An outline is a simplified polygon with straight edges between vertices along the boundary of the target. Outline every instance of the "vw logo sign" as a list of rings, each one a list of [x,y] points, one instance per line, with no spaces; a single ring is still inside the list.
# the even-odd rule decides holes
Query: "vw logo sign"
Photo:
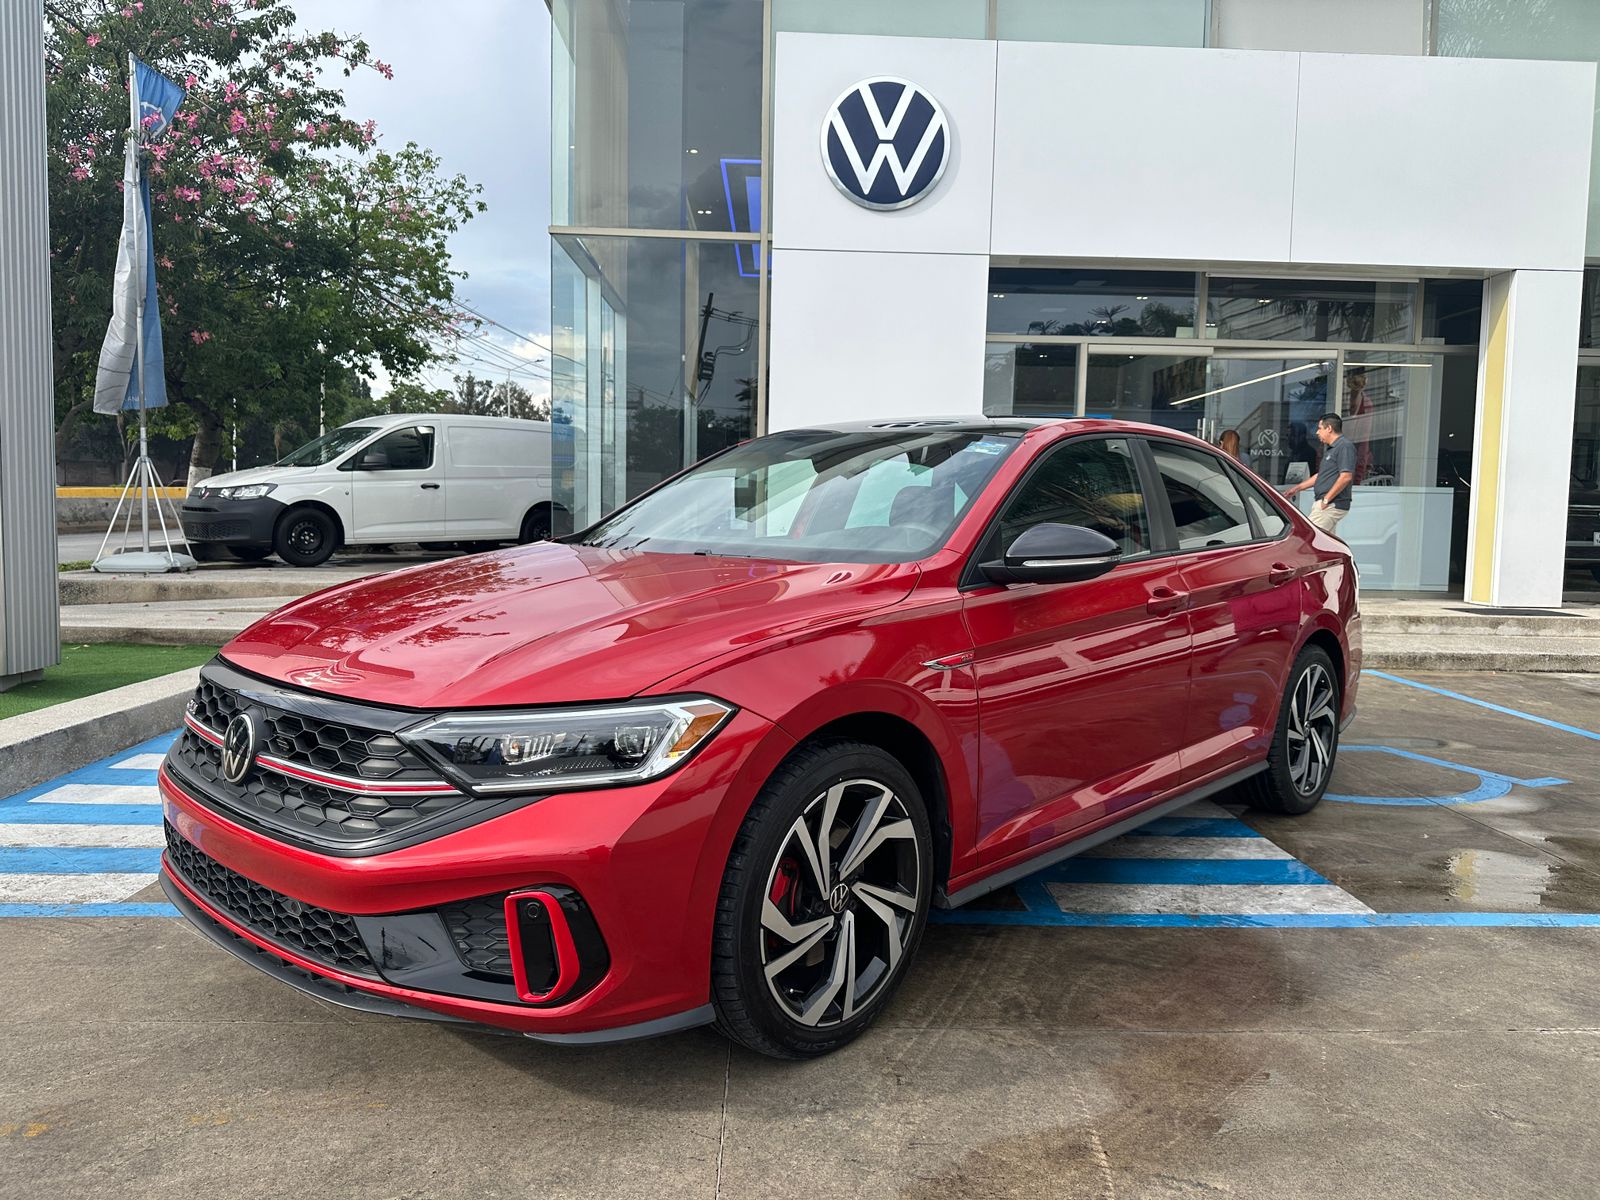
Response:
[[[846,90],[833,104],[822,127],[822,154],[827,173],[837,187],[854,202],[870,209],[892,210],[906,207],[924,198],[940,180],[950,158],[950,133],[947,119],[938,102],[916,85],[904,79],[886,76],[866,79]]]
[[[848,886],[841,881],[833,887],[829,893],[828,900],[831,912],[837,914],[842,913],[848,903],[850,894]]]
[[[242,782],[249,771],[256,757],[258,735],[256,725],[248,713],[241,713],[234,716],[225,729],[221,754],[221,766],[224,779],[228,782],[236,785]]]

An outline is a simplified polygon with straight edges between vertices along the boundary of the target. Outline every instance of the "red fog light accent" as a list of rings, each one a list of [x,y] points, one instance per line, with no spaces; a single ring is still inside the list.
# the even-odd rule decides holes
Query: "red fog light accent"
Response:
[[[563,995],[577,982],[580,971],[579,957],[568,921],[557,898],[544,890],[531,890],[509,894],[505,900],[505,915],[515,986],[520,999],[529,1002],[544,1002]]]

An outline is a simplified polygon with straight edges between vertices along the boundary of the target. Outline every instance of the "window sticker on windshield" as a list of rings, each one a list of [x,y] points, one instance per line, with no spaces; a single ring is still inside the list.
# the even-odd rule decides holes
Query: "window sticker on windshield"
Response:
[[[984,440],[971,443],[963,449],[967,451],[991,455],[1003,454],[1008,448],[1008,443],[997,441]]]

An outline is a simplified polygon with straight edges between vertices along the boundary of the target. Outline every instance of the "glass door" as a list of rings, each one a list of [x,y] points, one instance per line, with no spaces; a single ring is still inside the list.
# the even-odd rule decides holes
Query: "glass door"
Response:
[[[1201,414],[1200,436],[1229,451],[1273,485],[1295,484],[1315,473],[1321,450],[1315,434],[1319,417],[1335,408],[1331,401],[1337,364],[1336,356],[1296,358],[1283,356],[1282,352],[1231,352],[1219,349],[1208,361],[1204,390],[1184,403]]]

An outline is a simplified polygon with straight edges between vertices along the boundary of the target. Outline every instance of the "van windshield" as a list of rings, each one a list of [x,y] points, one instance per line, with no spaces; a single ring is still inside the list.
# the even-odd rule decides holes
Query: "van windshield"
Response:
[[[939,548],[1019,440],[1016,430],[901,429],[853,431],[799,430],[749,441],[709,460],[575,537],[580,543],[605,548],[724,555],[815,562],[898,562],[919,559]]]
[[[290,453],[276,464],[280,466],[320,466],[330,463],[378,431],[375,427],[356,427],[335,429]]]

